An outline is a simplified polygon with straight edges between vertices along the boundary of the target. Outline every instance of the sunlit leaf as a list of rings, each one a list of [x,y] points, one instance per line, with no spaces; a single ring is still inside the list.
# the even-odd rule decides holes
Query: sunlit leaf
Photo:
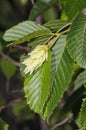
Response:
[[[56,43],[54,47],[52,48],[54,59],[53,64],[52,62],[53,66],[52,69],[54,70],[53,73],[53,77],[52,88],[49,99],[48,100],[46,105],[44,114],[44,118],[49,118],[55,108],[63,95],[65,90],[68,88],[69,82],[70,82],[74,71],[73,64],[74,63],[67,51],[65,47],[66,47],[66,37],[64,36],[62,36]]]
[[[52,32],[47,28],[35,23],[36,22],[27,21],[23,21],[25,22],[20,23],[17,25],[11,28],[6,31],[3,37],[5,41],[15,41],[12,43],[17,44],[30,40],[28,39],[30,39],[40,36],[49,34],[50,33]]]

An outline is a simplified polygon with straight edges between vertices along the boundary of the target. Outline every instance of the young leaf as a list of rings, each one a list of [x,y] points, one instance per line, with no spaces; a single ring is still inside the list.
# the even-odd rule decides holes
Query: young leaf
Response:
[[[67,35],[68,49],[71,55],[78,64],[79,66],[80,64],[80,67],[86,68],[86,15],[82,13],[80,13],[74,20],[69,32],[68,37]]]
[[[26,41],[33,38],[44,35],[51,33],[51,32],[48,28],[44,27],[41,25],[37,24],[34,22],[29,21],[25,21],[21,23],[20,23],[17,25],[7,30],[4,35],[3,38],[5,41],[15,41],[14,44],[18,44]]]
[[[52,71],[54,76],[52,84],[52,89],[50,95],[50,96],[47,102],[47,106],[45,108],[44,117],[45,119],[50,117],[50,116],[58,103],[63,95],[65,90],[68,88],[68,85],[71,80],[74,70],[73,65],[74,63],[70,56],[65,48],[66,46],[66,37],[64,36],[62,36],[56,43],[54,47],[52,49],[54,58],[52,59],[55,59],[52,64],[55,65],[51,68],[55,71]]]
[[[24,87],[25,95],[27,99],[27,102],[30,106],[32,110],[33,108],[33,110],[41,115],[42,115],[43,111],[44,105],[48,97],[50,89],[50,76],[51,60],[51,53],[49,52],[48,60],[44,62],[44,64],[36,71],[30,75],[31,74],[27,74],[25,78]]]
[[[33,20],[39,15],[43,13],[41,12],[43,12],[54,4],[57,3],[57,0],[50,0],[46,1],[48,0],[44,0],[42,1],[37,1],[33,7],[31,11],[29,16],[29,20]]]
[[[80,130],[86,130],[86,97],[83,101],[80,112],[78,121],[81,126]]]

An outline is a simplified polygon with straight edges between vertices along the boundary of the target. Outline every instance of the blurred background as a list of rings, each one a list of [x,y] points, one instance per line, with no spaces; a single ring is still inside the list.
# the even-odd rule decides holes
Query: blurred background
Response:
[[[30,110],[29,105],[27,105],[26,100],[24,96],[23,85],[23,78],[21,74],[19,69],[20,63],[20,58],[23,54],[27,52],[27,43],[22,43],[24,44],[20,45],[6,46],[9,44],[4,41],[2,37],[5,31],[6,30],[14,25],[18,24],[18,23],[28,19],[31,14],[30,14],[33,7],[37,1],[37,0],[32,1],[30,0],[0,0],[0,130],[50,130],[51,126],[55,125],[56,123],[61,121],[65,119],[67,114],[73,113],[74,116],[70,119],[68,120],[70,124],[66,123],[65,124],[55,130],[74,130],[78,129],[78,127],[76,121],[77,115],[79,111],[81,104],[82,97],[84,97],[84,88],[82,84],[80,85],[83,87],[78,88],[73,94],[73,82],[71,82],[69,90],[65,92],[63,99],[61,101],[58,106],[55,110],[49,122],[47,123],[41,119],[41,117]],[[61,15],[62,10],[62,6],[57,2],[53,6],[49,6],[45,11],[41,13],[39,17],[37,17],[34,21],[38,23],[42,24],[50,20],[62,18],[62,19],[66,20],[67,18],[64,13],[64,11]],[[76,76],[84,70],[81,70],[77,71],[75,77],[73,78],[78,77]],[[50,0],[46,0],[47,3]],[[44,0],[39,0],[42,1]],[[76,96],[79,95],[81,96]]]

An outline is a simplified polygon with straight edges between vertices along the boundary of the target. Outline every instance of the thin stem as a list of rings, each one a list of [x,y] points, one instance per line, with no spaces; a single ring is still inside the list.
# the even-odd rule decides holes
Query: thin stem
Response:
[[[55,36],[48,42],[48,45],[47,43],[48,48],[51,48],[55,43],[60,36],[62,34],[59,34]]]
[[[71,25],[71,23],[66,24],[64,27],[63,27],[60,29],[48,39],[47,44],[47,45],[50,49],[55,43],[58,38],[63,34],[67,33],[69,30],[69,28],[63,31],[62,30],[67,27]]]
[[[71,122],[73,115],[71,113],[68,117],[61,122],[58,123],[53,126],[50,130],[54,130],[59,127],[67,123]]]
[[[9,94],[9,93],[10,81],[11,80],[7,79],[6,84],[6,93]]]
[[[70,30],[68,29],[66,30],[65,30],[60,33],[61,35],[68,32]]]
[[[49,38],[44,44],[48,44],[48,42],[54,38],[55,34],[52,33],[52,34]]]
[[[70,23],[67,24],[58,30],[56,33],[60,33],[61,31],[67,27],[68,27],[72,24]]]

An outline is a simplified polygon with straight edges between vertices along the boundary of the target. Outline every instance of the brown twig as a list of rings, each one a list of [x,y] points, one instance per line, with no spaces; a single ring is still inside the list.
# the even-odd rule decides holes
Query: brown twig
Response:
[[[7,95],[9,92],[10,84],[10,80],[8,78],[6,81],[6,91]]]
[[[20,67],[20,64],[16,61],[10,57],[6,54],[2,52],[1,55],[2,57],[10,61],[15,65],[18,67]]]
[[[34,0],[31,0],[32,5],[36,4],[35,3]]]
[[[15,100],[9,102],[8,104],[0,106],[0,111],[2,111],[2,109],[10,107],[22,101],[22,99],[20,97],[19,99],[15,99]]]
[[[27,47],[19,45],[14,45],[12,46],[21,50],[27,50]]]
[[[24,92],[22,88],[21,90],[13,90],[12,89],[11,94],[22,93]]]
[[[53,130],[65,124],[70,122],[72,119],[73,115],[71,113],[68,117],[61,122],[58,123],[53,126],[50,130]]]

